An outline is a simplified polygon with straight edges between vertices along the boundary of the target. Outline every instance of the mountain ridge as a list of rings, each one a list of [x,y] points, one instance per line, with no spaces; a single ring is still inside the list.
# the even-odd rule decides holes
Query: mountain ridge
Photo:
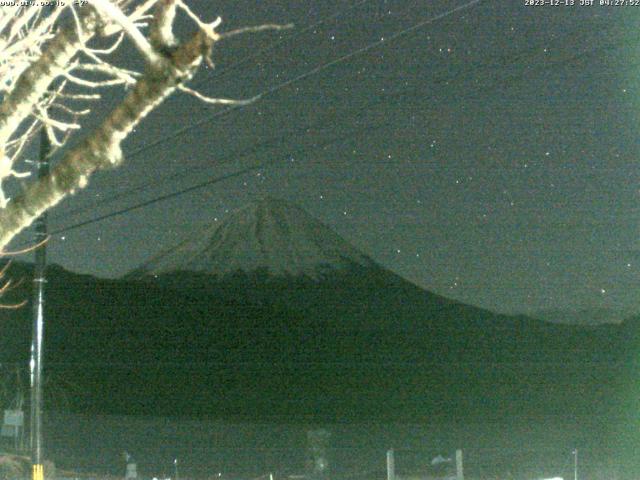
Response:
[[[45,363],[47,374],[72,379],[83,388],[74,398],[74,409],[116,413],[215,415],[229,419],[244,415],[259,419],[287,416],[300,419],[413,419],[440,416],[461,417],[543,412],[606,412],[615,407],[616,396],[633,372],[623,363],[635,349],[635,325],[587,327],[553,324],[523,316],[501,315],[429,292],[380,266],[304,216],[303,224],[334,242],[327,255],[303,234],[300,238],[317,253],[312,258],[329,260],[321,270],[316,263],[296,263],[296,269],[269,271],[269,255],[249,257],[244,269],[187,271],[191,261],[204,256],[198,247],[211,248],[210,237],[199,237],[199,243],[189,245],[186,265],[177,257],[137,271],[140,275],[111,280],[73,274],[59,267],[50,267],[47,281]],[[258,214],[256,206],[241,211],[240,229],[229,223],[230,236],[218,235],[218,239],[239,240],[221,243],[226,257],[233,258],[231,246],[244,248],[265,246],[267,252],[279,251],[266,243],[275,237],[294,260],[302,249],[282,236],[295,222],[288,207],[279,224],[272,214]],[[29,356],[29,307],[12,311],[0,311],[0,363],[16,363]],[[31,289],[29,266],[15,264],[9,273],[27,280],[10,294],[28,298]],[[247,232],[250,241],[242,243],[241,232]],[[260,229],[254,223],[260,218],[265,219]],[[213,256],[212,267],[223,257]],[[589,391],[576,398],[575,391]]]
[[[581,308],[579,309],[549,309],[536,311],[529,314],[531,317],[546,321],[553,323],[592,326],[607,324],[620,324],[634,315],[633,311],[607,308]]]

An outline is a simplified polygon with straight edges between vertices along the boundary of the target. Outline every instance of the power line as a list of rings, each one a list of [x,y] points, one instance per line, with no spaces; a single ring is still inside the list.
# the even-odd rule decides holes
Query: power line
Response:
[[[174,192],[163,195],[96,217],[65,227],[60,228],[51,232],[52,235],[69,231],[94,223],[114,217],[166,200],[233,178],[244,175],[249,172],[261,169],[274,163],[270,162],[251,166],[230,174],[211,178],[207,180]],[[325,147],[343,140],[350,138],[352,134],[346,134],[313,146],[314,149]],[[159,182],[152,183],[152,186],[177,178],[182,178],[193,172],[188,172],[169,176],[164,178]],[[373,127],[367,127],[367,129],[357,133],[370,133],[378,130],[388,125],[388,122],[384,122]],[[255,151],[256,146],[253,146],[243,152],[242,156]],[[141,186],[135,187],[135,192],[131,190],[125,192],[125,196],[138,191]],[[371,102],[359,110],[370,107],[372,103],[380,103],[381,99]],[[508,79],[512,81],[522,78],[521,74]],[[301,147],[295,151],[297,155],[308,147]],[[563,60],[553,65],[566,65],[566,60]],[[120,199],[122,197],[118,196],[106,200],[111,201]],[[582,54],[577,54],[573,58],[581,58]],[[397,96],[391,96],[384,99],[395,98]],[[290,151],[285,157],[292,156]],[[269,142],[263,142],[257,147]],[[96,204],[90,208],[95,208]]]
[[[381,39],[349,53],[327,63],[319,65],[313,69],[308,71],[289,80],[276,85],[262,92],[258,97],[264,97],[282,89],[296,82],[309,77],[319,72],[382,44],[385,40]],[[190,125],[183,127],[168,137],[159,138],[155,141],[146,144],[133,151],[127,155],[128,159],[134,157],[156,146],[182,136],[190,130],[236,110],[246,107],[248,105],[239,105],[227,108]],[[387,43],[419,28],[462,10],[473,6],[484,0],[473,0],[473,1],[437,15],[412,26],[397,32],[386,40]],[[139,189],[145,185],[140,185],[126,190],[122,195],[127,196],[134,191],[139,191]],[[161,181],[184,177],[186,175],[178,173],[174,175],[170,175]],[[109,203],[113,199],[108,199],[102,202],[98,202],[98,205],[105,203]],[[79,211],[83,211],[89,208],[95,208],[96,204],[89,207],[84,207]],[[78,210],[65,213],[66,215],[78,213]],[[380,103],[380,101],[375,101],[370,104]],[[366,105],[359,110],[365,109]],[[279,138],[285,138],[283,135]],[[358,2],[361,4],[365,2]],[[265,144],[269,142],[262,142]]]
[[[261,92],[255,97],[264,98],[285,88],[296,82],[307,78],[355,56],[366,52],[376,47],[390,42],[420,28],[433,23],[441,19],[463,10],[474,6],[485,0],[471,0],[471,1],[413,25],[397,32],[386,39],[380,39],[356,50],[350,52],[329,62],[320,65],[310,70],[288,80],[280,83]],[[191,129],[233,112],[247,107],[246,103],[228,107],[205,118],[179,129],[171,135],[146,144],[130,153],[128,157],[136,156],[143,152],[160,144],[165,143],[181,136]]]
[[[86,225],[104,220],[141,208],[188,193],[195,190],[232,178],[243,175],[248,172],[262,167],[262,165],[248,167],[244,169],[224,176],[211,179],[178,191],[174,192],[143,202],[109,213],[92,219],[77,223],[67,227],[51,231],[52,235],[76,229]]]
[[[215,70],[220,75],[213,75],[213,78],[218,78],[223,76],[231,69],[250,60],[258,55],[272,50],[281,44],[292,40],[328,21],[335,19],[371,0],[360,0],[349,7],[324,18],[317,22],[304,28],[303,30],[299,31],[294,35],[273,43],[273,44],[258,51],[252,55],[240,60],[221,70]],[[134,157],[143,151],[154,147],[168,140],[162,137],[158,142],[151,145],[145,145],[127,155],[128,158]],[[139,189],[145,187],[145,184],[129,188],[122,192],[124,197],[133,193],[137,193]],[[96,206],[96,204],[91,206],[73,210],[65,213],[65,216],[73,215],[80,212]],[[178,174],[170,175],[163,178],[162,182],[173,179],[177,176],[181,177],[185,175]],[[112,197],[103,201],[97,202],[98,206],[116,199]],[[195,85],[199,85],[211,79],[212,77],[207,78],[195,83]],[[188,127],[187,131],[197,126]]]
[[[164,195],[97,217],[65,227],[53,231],[52,234],[60,233],[82,227],[83,226],[110,218],[168,199],[214,184],[218,183],[227,179],[236,177],[257,169],[263,168],[268,165],[263,163],[251,166],[234,173],[220,177],[211,178],[204,182],[199,183],[181,190]],[[353,52],[349,54],[326,64],[324,64],[296,78],[302,77],[306,78],[313,72],[317,72],[347,57],[352,57],[355,53]],[[599,48],[576,54],[573,59],[580,58],[588,54],[603,49],[600,46]],[[315,145],[312,147],[316,148],[328,145],[346,138],[342,136],[320,145]],[[415,30],[415,25],[395,34],[392,38],[396,38],[404,32]],[[363,51],[381,43],[375,42],[356,51]],[[434,19],[429,19],[416,25],[423,25],[432,22]],[[274,91],[284,84],[280,84],[266,91]],[[561,65],[566,65],[566,61],[556,63],[552,66]],[[512,78],[511,80],[521,78],[522,74]],[[157,143],[162,143],[168,139],[160,139]],[[379,99],[373,103],[380,103],[384,99]],[[475,0],[473,4],[477,3],[482,0]],[[439,15],[440,19],[447,13]],[[385,125],[380,125],[374,129],[380,128]],[[198,124],[187,127],[194,128]],[[144,149],[152,147],[148,144]],[[284,83],[290,84],[293,80]],[[457,9],[464,8],[466,4]],[[136,153],[142,152],[141,149]],[[365,108],[370,105],[366,104]]]
[[[213,177],[203,182],[163,195],[99,216],[51,231],[51,235],[67,232],[90,224],[95,223],[111,218],[173,198],[219,183],[229,179],[245,175],[247,173],[264,168],[270,165],[266,163],[260,163],[226,175]],[[321,148],[333,144],[351,137],[351,134],[347,134],[313,146],[315,148]],[[388,123],[383,123],[372,127],[368,126],[365,132],[370,133],[376,131],[388,125]],[[306,150],[304,148],[300,148],[296,153]],[[290,153],[285,156],[290,156]]]
[[[66,217],[80,213],[140,192],[142,190],[165,183],[172,180],[183,178],[203,169],[211,168],[210,164],[192,168],[187,172],[182,171],[167,175],[155,181],[143,183],[117,192],[112,196],[84,207],[77,208],[69,212],[65,212]],[[479,70],[487,70],[505,66],[507,61],[526,59],[531,51],[535,54],[540,47],[536,45],[516,53],[511,58],[502,56],[499,60],[493,63],[483,63],[477,62],[470,64],[464,71],[432,80],[429,84],[434,85],[445,83],[449,85],[452,80],[463,81],[468,77],[460,77],[465,74],[474,73]],[[239,150],[233,150],[217,160],[216,167],[226,163],[226,159],[242,157],[250,153],[255,153],[258,148],[272,146],[274,141],[280,142],[305,131],[310,128],[314,128],[326,124],[325,120],[321,118],[320,120],[272,137],[266,140]],[[348,114],[358,114],[364,110],[400,97],[409,95],[406,90],[398,93],[380,96],[364,104]],[[566,63],[583,56],[586,52],[579,52],[571,58],[565,59]],[[509,79],[505,80],[505,84],[510,81],[521,79],[522,74],[518,74]],[[150,148],[167,140],[160,139],[153,145],[146,145],[144,149]],[[193,125],[186,128],[180,135],[193,128],[199,125]],[[564,36],[570,38],[574,36],[574,32],[569,32]],[[553,66],[563,66],[562,62],[558,62]],[[597,51],[604,48],[600,46],[592,51]],[[328,120],[332,119],[333,115],[327,114]],[[536,55],[544,55],[539,51]],[[458,100],[465,96],[458,96]],[[137,150],[134,154],[141,153]],[[586,54],[592,52],[587,50]]]
[[[261,164],[250,166],[239,171],[226,175],[218,177],[214,177],[207,180],[180,190],[156,197],[146,201],[135,204],[125,208],[65,227],[50,231],[51,235],[54,235],[76,229],[92,223],[94,223],[111,218],[160,202],[186,194],[231,178],[241,176],[249,172],[264,168],[267,164],[262,162]],[[328,142],[317,146],[325,146],[346,139],[349,135],[332,139]],[[367,129],[368,132],[376,131],[388,124],[384,123]]]

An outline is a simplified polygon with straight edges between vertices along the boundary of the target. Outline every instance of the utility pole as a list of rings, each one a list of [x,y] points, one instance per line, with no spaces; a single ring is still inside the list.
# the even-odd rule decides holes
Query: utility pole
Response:
[[[463,461],[463,453],[461,449],[457,449],[456,452],[456,480],[464,480]]]
[[[43,213],[35,222],[35,248],[33,312],[32,335],[30,367],[31,392],[30,401],[30,441],[32,465],[32,480],[44,480],[42,446],[42,371],[44,324],[44,305],[46,257],[47,222],[47,214]],[[39,159],[37,163],[37,178],[39,179],[49,174],[49,157],[51,149],[51,145],[45,129],[43,128],[40,135],[40,146]]]
[[[394,450],[390,448],[387,452],[387,480],[394,480],[396,479],[395,472],[395,465]]]

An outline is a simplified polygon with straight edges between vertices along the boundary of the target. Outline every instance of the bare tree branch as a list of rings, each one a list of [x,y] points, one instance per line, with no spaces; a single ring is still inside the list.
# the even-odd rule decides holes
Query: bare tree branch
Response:
[[[204,61],[211,62],[212,47],[219,40],[243,33],[290,28],[290,25],[264,25],[240,29],[221,34],[216,31],[222,21],[219,17],[211,22],[202,21],[183,0],[91,0],[89,8],[58,7],[45,15],[38,9],[19,9],[17,15],[8,15],[6,9],[0,9],[0,256],[13,237],[47,210],[78,189],[86,187],[90,176],[96,171],[119,165],[123,160],[122,143],[142,120],[177,89],[209,104],[243,105],[259,100],[259,96],[244,100],[212,98],[186,86]],[[3,182],[28,175],[15,167],[30,141],[43,128],[55,148],[67,148],[48,176],[24,184],[21,193],[10,200],[4,196]],[[81,129],[81,118],[91,111],[82,102],[99,100],[102,87],[124,85],[126,94],[97,129],[83,133],[85,137],[72,148],[66,147],[66,141],[73,132]],[[145,61],[145,72],[136,72],[114,65],[110,56],[124,40],[132,43]],[[182,14],[194,22],[198,31],[182,44],[175,38],[173,28],[177,14]],[[60,14],[65,8],[69,9],[69,15]],[[96,39],[102,39],[102,44],[95,45]],[[4,291],[0,284],[0,297]]]
[[[122,160],[121,143],[138,123],[176,89],[179,84],[191,78],[201,63],[204,55],[208,55],[214,41],[207,32],[198,31],[188,42],[177,48],[163,69],[151,65],[122,103],[114,109],[102,125],[91,134],[77,147],[66,154],[48,176],[27,186],[22,194],[9,203],[4,210],[0,210],[0,248],[4,247],[17,233],[30,224],[42,213],[59,202],[69,193],[86,186],[90,175],[96,170],[119,164]]]
[[[35,105],[43,98],[52,82],[66,67],[82,46],[85,41],[95,33],[97,26],[97,21],[94,15],[88,14],[81,17],[83,32],[86,38],[80,38],[79,33],[75,28],[66,27],[60,30],[39,58],[22,73],[9,95],[5,97],[0,105],[0,156],[3,155],[3,146],[19,127],[23,120],[31,114]]]
[[[269,30],[282,30],[294,28],[293,24],[278,25],[280,24],[265,24],[256,26],[245,27],[233,30],[220,34],[220,39],[225,39],[242,34],[254,32],[259,32]]]
[[[118,24],[122,29],[132,40],[136,47],[145,58],[151,63],[157,63],[161,61],[161,57],[155,52],[151,45],[135,25],[134,21],[123,13],[121,9],[108,0],[92,0],[93,7],[104,17]]]
[[[242,100],[234,99],[219,98],[209,97],[204,95],[197,91],[183,85],[178,85],[178,89],[183,92],[195,97],[204,103],[212,104],[231,105],[248,105],[260,99],[261,95],[256,96],[251,98]]]

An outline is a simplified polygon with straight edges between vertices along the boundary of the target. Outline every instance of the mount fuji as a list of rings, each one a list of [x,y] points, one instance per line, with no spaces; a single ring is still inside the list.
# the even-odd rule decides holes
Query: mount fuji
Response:
[[[378,327],[391,321],[398,327],[410,327],[436,317],[445,309],[454,309],[467,318],[471,311],[482,311],[424,290],[381,266],[300,207],[279,199],[265,197],[236,210],[223,221],[208,227],[158,254],[126,276],[128,280],[148,282],[185,291],[190,288],[241,304],[270,304],[300,312],[310,321],[349,321],[367,328]]]
[[[213,415],[227,418],[362,419],[418,419],[436,415],[458,417],[565,411],[574,414],[609,411],[619,383],[631,376],[623,360],[640,345],[637,323],[589,327],[553,324],[523,316],[501,315],[431,293],[387,270],[298,207],[268,197],[244,207],[209,228],[158,255],[122,279],[108,280],[72,273],[54,265],[48,269],[46,351],[48,375],[74,379],[84,393],[75,395],[73,409],[103,412],[166,415]],[[30,309],[0,310],[0,363],[18,363],[29,354]],[[4,300],[15,303],[29,297],[31,266],[15,263],[9,273],[25,281]]]
[[[277,276],[301,276],[316,280],[333,271],[342,271],[357,267],[372,267],[376,264],[366,255],[360,252],[332,230],[295,205],[275,198],[267,197],[249,204],[235,212],[222,222],[208,227],[179,244],[161,253],[137,270],[134,275],[150,274],[155,275],[181,271],[188,271],[222,277],[229,274],[262,272]]]

